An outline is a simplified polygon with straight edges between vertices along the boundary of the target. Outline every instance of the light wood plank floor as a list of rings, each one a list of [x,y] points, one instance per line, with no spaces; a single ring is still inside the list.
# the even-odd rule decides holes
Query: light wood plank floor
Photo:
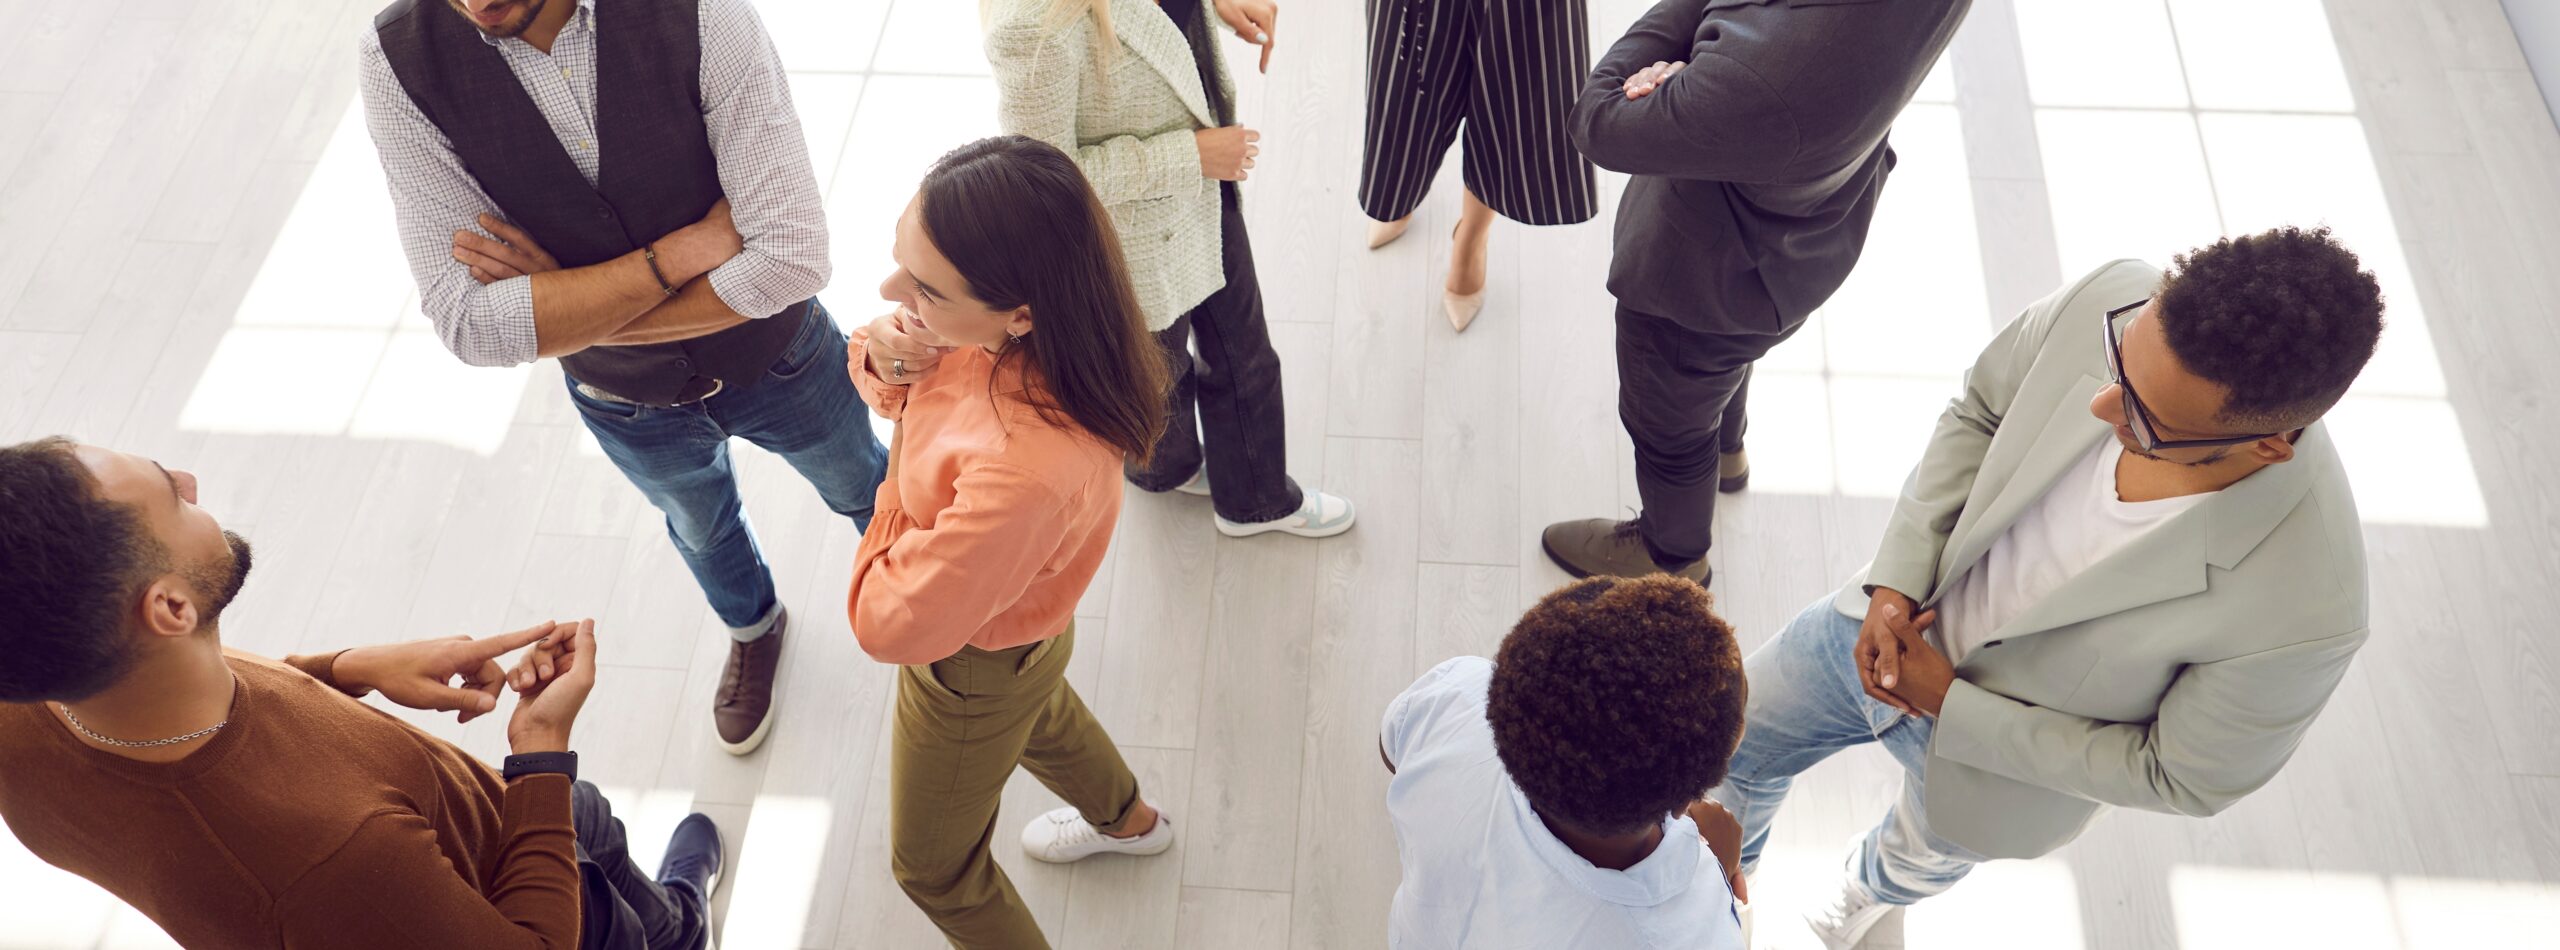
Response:
[[[2547,942],[2560,914],[2560,642],[2530,618],[2560,569],[2560,452],[2551,437],[2560,366],[2560,142],[2495,0],[1978,0],[1954,50],[1896,129],[1901,161],[1858,274],[1755,382],[1754,488],[1721,507],[1717,595],[1752,647],[1867,558],[1903,474],[1973,350],[2017,308],[2109,257],[2165,258],[2219,234],[2325,220],[2368,257],[2391,295],[2385,352],[2336,419],[2368,522],[2377,635],[2287,773],[2212,821],[2119,813],[2049,860],[1999,863],[1879,931],[1871,947],[2510,947]],[[729,758],[705,734],[723,641],[652,511],[598,452],[562,398],[556,366],[484,371],[456,365],[417,316],[353,93],[351,50],[375,0],[274,4],[235,0],[1,1],[0,242],[0,442],[60,431],[197,470],[208,507],[261,544],[260,570],[224,632],[236,646],[269,653],[509,628],[546,617],[598,616],[610,666],[579,733],[586,764],[630,819],[643,862],[689,809],[722,819],[735,852],[722,936],[730,948],[933,947],[936,936],[889,880],[884,823],[890,672],[860,655],[839,611],[856,537],[776,458],[739,447],[753,520],[798,619],[774,741],[754,758]],[[1459,337],[1436,314],[1457,197],[1453,162],[1406,240],[1370,253],[1353,199],[1361,132],[1363,3],[1293,0],[1271,75],[1241,74],[1243,115],[1266,135],[1248,206],[1289,391],[1291,470],[1362,505],[1361,527],[1332,541],[1216,538],[1200,499],[1132,496],[1111,565],[1085,600],[1072,675],[1187,838],[1168,856],[1055,868],[1004,858],[1056,944],[1070,948],[1376,948],[1397,871],[1372,741],[1379,710],[1415,674],[1449,655],[1491,651],[1518,610],[1563,580],[1533,542],[1549,520],[1616,513],[1636,501],[1614,399],[1605,275],[1610,225],[1495,230],[1489,312]],[[834,224],[838,314],[866,318],[896,211],[933,155],[992,128],[992,93],[966,0],[760,0],[792,78]],[[1791,916],[1826,898],[1844,842],[1880,815],[1896,773],[1881,754],[1846,754],[1801,781],[1757,887],[1762,945],[1811,946]],[[165,946],[147,920],[0,839],[0,948]],[[1591,36],[1604,47],[1642,10],[1641,0],[1595,0]],[[496,720],[463,728],[412,718],[485,756],[504,752]],[[1027,778],[1010,790],[1007,824],[1055,803]]]

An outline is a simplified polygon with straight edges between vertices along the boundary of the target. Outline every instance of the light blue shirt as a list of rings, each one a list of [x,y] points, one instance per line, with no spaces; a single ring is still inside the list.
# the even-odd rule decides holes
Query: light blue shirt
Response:
[[[1494,663],[1481,657],[1459,657],[1432,669],[1389,705],[1382,727],[1382,747],[1398,771],[1389,784],[1388,805],[1399,843],[1403,876],[1389,915],[1389,945],[1392,950],[1640,950],[1742,950],[1742,933],[1732,897],[1694,822],[1684,815],[1665,818],[1662,842],[1653,853],[1623,872],[1595,867],[1551,833],[1510,778],[1497,755],[1485,709]]]

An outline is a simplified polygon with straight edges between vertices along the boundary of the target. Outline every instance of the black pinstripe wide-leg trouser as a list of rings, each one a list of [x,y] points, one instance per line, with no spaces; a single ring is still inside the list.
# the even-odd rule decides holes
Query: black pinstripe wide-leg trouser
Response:
[[[1571,146],[1566,129],[1567,118],[1590,67],[1585,0],[1370,0],[1366,124],[1359,201],[1367,216],[1384,222],[1405,218],[1420,203],[1461,127],[1466,134],[1463,171],[1467,187],[1499,214],[1529,225],[1576,224],[1597,215],[1594,167]]]

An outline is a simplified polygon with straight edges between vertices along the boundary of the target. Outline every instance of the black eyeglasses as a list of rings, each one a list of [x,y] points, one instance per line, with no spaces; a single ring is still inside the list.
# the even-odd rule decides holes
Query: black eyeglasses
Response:
[[[2149,303],[2150,297],[2105,312],[2102,337],[2106,357],[2113,381],[2119,390],[2125,417],[2145,453],[2179,449],[2210,448],[2250,443],[2275,436],[2268,434],[2191,439],[2166,440],[2159,437],[2156,422],[2136,394],[2127,377],[2122,356],[2118,319],[2123,315],[2140,309]]]

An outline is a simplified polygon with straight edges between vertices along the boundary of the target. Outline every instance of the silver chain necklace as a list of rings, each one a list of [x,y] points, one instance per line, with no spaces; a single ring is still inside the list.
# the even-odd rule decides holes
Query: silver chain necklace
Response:
[[[130,741],[105,736],[90,729],[78,719],[67,704],[57,704],[67,720],[75,729],[88,738],[100,743],[122,748],[148,748],[163,747],[192,741],[214,735],[228,725],[228,718],[202,730],[180,736],[148,741]],[[235,675],[235,691],[238,680]]]

